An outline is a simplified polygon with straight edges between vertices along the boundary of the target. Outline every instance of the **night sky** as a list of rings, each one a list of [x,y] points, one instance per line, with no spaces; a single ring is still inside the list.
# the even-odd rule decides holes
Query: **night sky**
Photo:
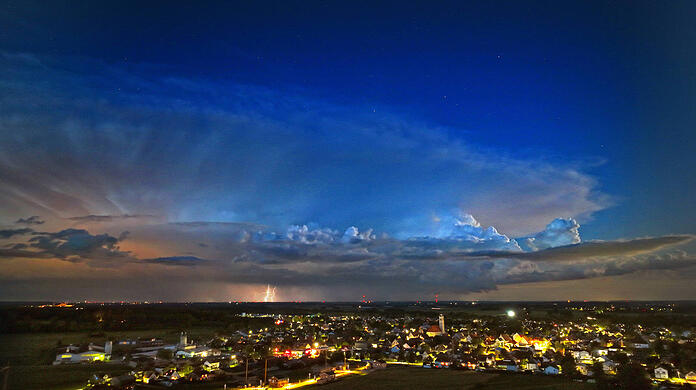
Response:
[[[462,299],[564,300],[569,299],[692,299],[696,290],[696,201],[696,2],[532,1],[443,2],[273,1],[227,2],[7,1],[0,5],[0,300],[138,300],[217,301],[262,299],[267,285],[277,286],[277,300],[358,300],[362,297],[393,300]]]

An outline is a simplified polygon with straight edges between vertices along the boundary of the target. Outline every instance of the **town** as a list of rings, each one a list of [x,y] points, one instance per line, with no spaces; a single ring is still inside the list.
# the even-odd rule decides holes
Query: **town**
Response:
[[[103,343],[84,342],[56,346],[54,366],[79,365],[93,368],[94,372],[83,388],[98,389],[102,388],[119,389],[185,386],[200,383],[220,386],[209,388],[293,388],[323,384],[356,376],[369,376],[377,370],[405,367],[434,370],[431,375],[440,375],[437,369],[464,370],[481,373],[503,373],[509,375],[532,375],[564,378],[596,388],[621,388],[623,381],[642,382],[648,388],[679,388],[696,384],[696,338],[693,327],[681,325],[642,325],[634,321],[618,322],[612,313],[625,311],[644,318],[652,318],[650,313],[672,313],[674,304],[648,304],[633,308],[615,304],[547,305],[539,307],[530,304],[490,305],[463,302],[395,304],[365,303],[339,308],[286,304],[281,307],[258,304],[241,305],[244,311],[233,314],[239,324],[250,324],[228,332],[218,331],[203,338],[181,329],[174,340],[154,336],[148,337],[105,339]],[[50,310],[102,312],[92,305],[54,306]],[[122,372],[109,374],[103,369],[116,364],[125,368]],[[139,311],[153,305],[139,305]],[[236,309],[240,304],[229,304]]]

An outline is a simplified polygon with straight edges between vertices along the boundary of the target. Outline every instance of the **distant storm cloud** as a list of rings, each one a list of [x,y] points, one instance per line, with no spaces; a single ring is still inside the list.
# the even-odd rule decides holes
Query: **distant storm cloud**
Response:
[[[96,234],[94,235],[83,229],[66,229],[61,231],[53,233],[47,232],[35,232],[33,237],[29,238],[30,247],[34,248],[45,254],[49,254],[54,257],[69,260],[76,260],[81,259],[93,260],[106,259],[120,257],[126,257],[126,253],[121,252],[117,246],[119,239],[108,234]]]
[[[177,266],[194,266],[204,264],[206,260],[193,256],[170,256],[168,257],[162,257],[142,260],[142,262],[157,264],[161,264]]]
[[[140,219],[154,219],[158,217],[151,215],[135,215],[123,214],[121,215],[90,215],[69,217],[68,219],[72,221],[83,222],[110,222],[119,220]]]
[[[517,240],[498,233],[495,228],[484,228],[471,214],[457,213],[452,216],[441,216],[440,223],[448,220],[449,227],[440,225],[436,236],[397,238],[368,229],[362,230],[353,225],[341,231],[313,225],[291,225],[282,232],[259,224],[200,222],[159,224],[133,227],[126,242],[156,242],[168,254],[155,257],[145,257],[120,249],[123,239],[107,234],[93,234],[83,229],[66,229],[56,232],[35,232],[26,240],[0,250],[0,257],[19,259],[55,259],[84,263],[91,267],[158,267],[142,274],[178,274],[178,270],[187,270],[193,280],[200,278],[221,283],[269,283],[290,288],[331,289],[335,294],[365,287],[386,296],[395,289],[406,288],[410,293],[421,294],[436,291],[458,294],[493,290],[503,285],[546,281],[560,281],[622,275],[645,270],[671,270],[695,265],[696,258],[677,248],[692,240],[692,236],[666,236],[621,241],[565,243],[579,241],[579,224],[570,219],[556,219],[533,237],[568,236],[564,239],[547,239],[548,248],[538,250],[524,249],[516,244]],[[199,238],[206,238],[203,246]]]
[[[25,218],[21,218],[15,221],[16,224],[37,225],[39,225],[45,223],[39,216],[30,216],[32,217]]]
[[[21,229],[6,229],[0,230],[0,239],[6,239],[10,238],[14,236],[23,235],[33,232],[33,229],[27,228],[23,228]]]
[[[689,235],[675,235],[673,236],[666,236],[617,241],[593,241],[556,247],[550,247],[540,251],[532,252],[505,253],[501,252],[485,254],[486,256],[494,258],[513,258],[529,260],[546,261],[569,261],[587,258],[599,257],[618,256],[637,255],[651,252],[668,247],[687,243],[693,240],[695,236]]]

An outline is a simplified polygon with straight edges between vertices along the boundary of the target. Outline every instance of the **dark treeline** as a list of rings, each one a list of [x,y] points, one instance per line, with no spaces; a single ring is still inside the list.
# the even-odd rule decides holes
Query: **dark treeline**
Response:
[[[696,305],[687,301],[675,304],[663,303],[595,303],[493,302],[472,304],[465,302],[417,303],[362,303],[188,303],[138,304],[77,304],[72,307],[42,307],[24,304],[0,304],[0,333],[92,332],[161,329],[189,329],[193,327],[202,327],[214,329],[239,329],[263,325],[264,321],[239,315],[243,313],[256,314],[343,314],[365,316],[376,314],[388,318],[397,318],[408,315],[417,320],[436,317],[443,312],[450,319],[469,319],[473,317],[485,317],[494,320],[504,314],[507,309],[515,309],[521,318],[564,321],[584,318],[590,315],[598,320],[613,323],[640,324],[644,326],[674,326],[687,329],[696,325]],[[271,324],[270,318],[264,320]]]
[[[170,328],[179,329],[189,329],[193,327],[202,327],[223,329],[232,326],[236,329],[259,325],[261,319],[238,316],[241,311],[229,306],[171,304],[125,305],[116,304],[102,305],[90,305],[86,304],[70,308],[52,307],[43,308],[18,306],[0,308],[0,333],[91,332],[141,330]],[[265,320],[270,323],[270,319]]]

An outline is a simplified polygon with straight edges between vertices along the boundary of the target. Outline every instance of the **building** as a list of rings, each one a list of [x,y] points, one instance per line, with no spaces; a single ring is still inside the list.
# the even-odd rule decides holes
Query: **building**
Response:
[[[175,355],[178,358],[182,358],[186,359],[196,357],[201,357],[203,358],[214,355],[212,349],[204,346],[197,347],[193,345],[193,348],[186,348],[182,350],[178,350]]]
[[[654,371],[654,375],[656,379],[668,379],[669,377],[669,375],[668,370],[662,367],[656,367]]]
[[[180,337],[179,346],[182,347],[186,347],[188,343],[187,336],[186,332],[181,332]]]
[[[444,315],[440,314],[439,317],[438,321],[438,325],[432,325],[426,330],[426,334],[430,337],[432,337],[439,336],[445,334],[445,328]]]
[[[57,354],[53,365],[76,363],[88,363],[107,360],[107,356],[104,351],[100,351],[101,348],[90,345],[86,351],[80,351],[77,347],[70,345],[62,352]]]

